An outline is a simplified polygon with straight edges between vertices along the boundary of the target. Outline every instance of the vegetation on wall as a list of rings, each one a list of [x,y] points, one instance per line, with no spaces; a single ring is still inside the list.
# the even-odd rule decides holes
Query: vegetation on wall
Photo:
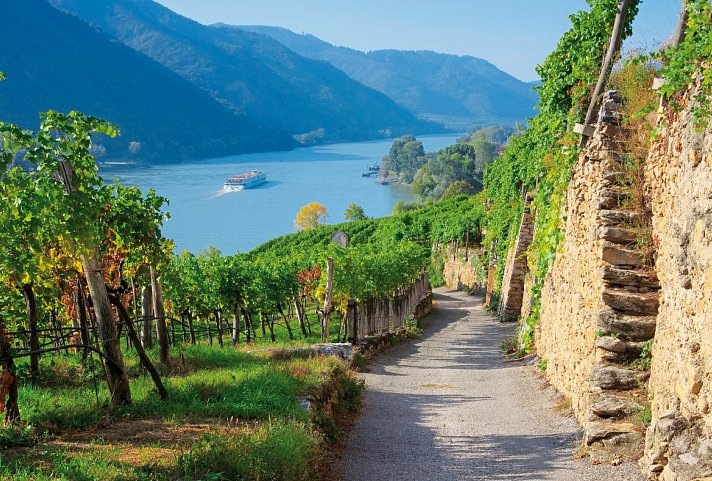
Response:
[[[545,275],[553,261],[563,237],[561,229],[563,199],[571,174],[571,168],[578,155],[578,137],[572,131],[574,125],[582,120],[598,76],[603,56],[617,11],[617,0],[589,0],[590,9],[570,16],[572,27],[561,38],[556,48],[537,70],[543,82],[537,88],[539,95],[539,112],[529,123],[526,131],[511,140],[507,149],[491,164],[485,168],[484,191],[491,204],[485,219],[486,245],[493,245],[498,264],[498,287],[501,283],[506,254],[515,239],[522,212],[525,192],[534,191],[533,209],[536,215],[535,235],[528,255],[535,282],[533,289],[534,303],[530,317],[523,321],[521,338],[527,347],[532,347],[534,327],[539,317],[539,296]],[[638,1],[631,1],[626,19],[624,36],[631,34],[631,24],[637,12]]]

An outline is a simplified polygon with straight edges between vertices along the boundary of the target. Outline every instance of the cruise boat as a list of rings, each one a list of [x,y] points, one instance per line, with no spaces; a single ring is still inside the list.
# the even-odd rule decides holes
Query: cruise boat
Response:
[[[243,173],[229,177],[224,184],[224,190],[229,191],[238,191],[251,188],[267,182],[266,174],[257,170],[255,170]]]

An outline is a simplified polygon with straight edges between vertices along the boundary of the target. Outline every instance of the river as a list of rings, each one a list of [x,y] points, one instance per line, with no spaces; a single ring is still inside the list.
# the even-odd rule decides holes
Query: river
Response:
[[[224,158],[148,166],[142,165],[101,165],[101,175],[107,179],[119,179],[123,184],[139,186],[144,191],[151,187],[171,201],[167,209],[171,216],[164,226],[163,235],[175,241],[177,251],[185,249],[196,253],[210,246],[216,247],[226,254],[247,251],[272,238],[294,232],[293,221],[300,208],[311,202],[323,203],[329,212],[328,223],[342,223],[345,209],[352,202],[361,206],[369,217],[381,217],[389,215],[396,202],[417,200],[409,187],[398,185],[384,186],[375,184],[375,178],[364,178],[360,175],[370,165],[379,163],[392,144],[391,140],[335,144],[297,149],[293,151],[238,155]],[[267,174],[268,182],[258,187],[238,192],[224,192],[222,188],[227,176],[258,168]],[[454,143],[462,134],[422,136],[418,138],[423,144],[426,152],[436,151]]]

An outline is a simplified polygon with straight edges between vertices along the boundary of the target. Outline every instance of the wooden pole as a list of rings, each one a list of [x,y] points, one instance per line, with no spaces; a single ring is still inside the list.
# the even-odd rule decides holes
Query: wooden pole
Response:
[[[687,1],[683,0],[681,12],[675,32],[672,39],[671,47],[674,48],[678,46],[684,40],[688,19],[687,5]]]
[[[619,50],[625,26],[625,18],[628,7],[629,0],[620,0],[617,13],[614,24],[611,39],[606,54],[602,63],[601,70],[598,80],[591,98],[584,122],[584,125],[589,125],[592,121],[595,113],[599,98],[602,94],[611,70],[615,56]],[[586,144],[587,137],[582,135],[582,146]]]
[[[166,323],[161,287],[158,274],[154,267],[150,267],[150,278],[153,302],[152,306],[154,315],[156,320],[157,334],[157,338],[159,346],[159,357],[161,364],[165,366],[169,365],[169,338]]]
[[[322,340],[327,340],[329,336],[329,331],[330,327],[329,325],[333,291],[334,258],[328,258],[327,263],[327,281],[325,294],[323,322],[322,327]]]

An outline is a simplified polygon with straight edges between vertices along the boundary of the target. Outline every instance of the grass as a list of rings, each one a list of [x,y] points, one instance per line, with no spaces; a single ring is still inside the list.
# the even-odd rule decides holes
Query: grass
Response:
[[[319,430],[317,416],[300,409],[299,400],[306,395],[322,393],[326,386],[333,386],[339,399],[334,409],[355,409],[363,386],[349,375],[343,361],[331,357],[273,356],[267,351],[246,352],[252,345],[237,350],[199,345],[176,348],[175,368],[162,376],[170,397],[167,401],[160,401],[150,378],[142,374],[134,354],[126,353],[127,370],[131,373],[132,406],[108,409],[109,395],[101,378],[95,393],[91,365],[82,365],[78,355],[42,359],[42,379],[37,384],[23,383],[19,399],[24,424],[17,428],[0,430],[0,444],[13,447],[0,452],[0,480],[148,481],[242,479],[247,480],[312,479],[318,467],[318,457],[325,438],[334,436]]]

